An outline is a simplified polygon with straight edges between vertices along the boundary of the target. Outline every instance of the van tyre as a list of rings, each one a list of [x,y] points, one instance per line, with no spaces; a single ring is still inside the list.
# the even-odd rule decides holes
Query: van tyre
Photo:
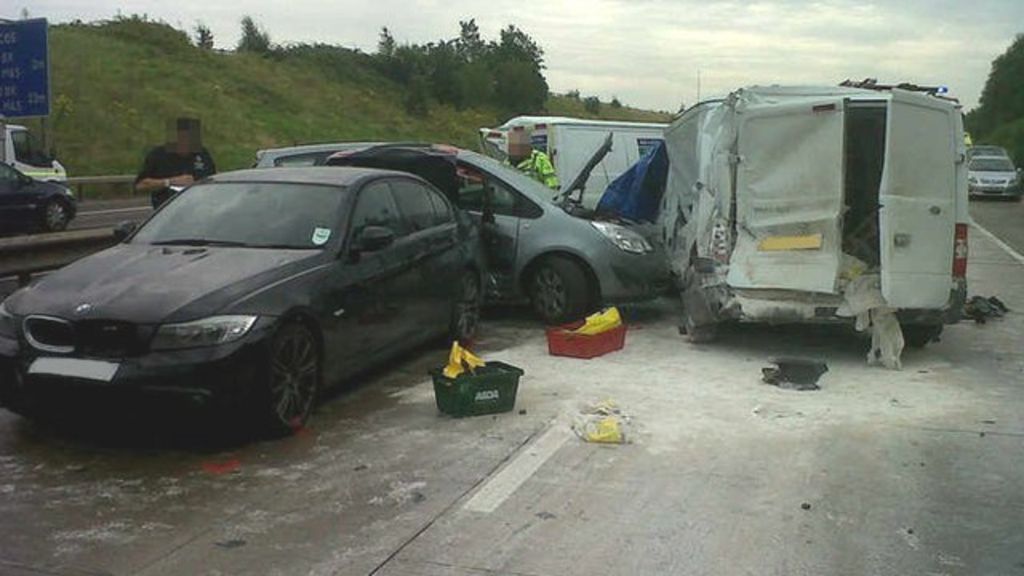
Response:
[[[943,330],[943,325],[906,325],[901,327],[903,335],[904,341],[907,347],[918,349],[925,347],[930,342],[937,341]]]
[[[51,199],[44,207],[42,226],[46,232],[56,232],[63,231],[67,226],[70,219],[68,208],[61,200]]]
[[[551,256],[544,259],[533,272],[529,281],[529,294],[534,310],[541,319],[548,324],[562,324],[581,319],[594,308],[593,292],[589,286],[587,274],[579,264],[567,258],[558,256]]]
[[[309,328],[298,322],[290,322],[279,329],[271,341],[269,354],[270,368],[263,392],[258,399],[256,410],[263,431],[273,437],[281,437],[295,432],[305,426],[320,389],[321,371],[321,359],[317,338]]]
[[[482,297],[482,293],[478,276],[475,272],[466,270],[461,276],[453,308],[449,332],[450,338],[454,341],[465,343],[473,339],[478,327]]]

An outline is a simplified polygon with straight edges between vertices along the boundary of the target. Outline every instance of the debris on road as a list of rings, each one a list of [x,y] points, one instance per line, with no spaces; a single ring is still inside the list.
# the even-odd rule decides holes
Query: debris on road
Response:
[[[827,365],[824,361],[794,358],[777,358],[770,361],[773,365],[762,368],[762,379],[765,383],[777,386],[781,388],[802,391],[820,390],[817,382],[822,375],[828,371]]]
[[[572,427],[577,436],[589,443],[612,444],[628,444],[627,431],[632,419],[626,414],[611,400],[605,400],[584,408],[574,421]]]
[[[895,312],[886,302],[881,292],[881,277],[877,274],[860,274],[850,280],[844,291],[845,303],[835,312],[838,317],[854,317],[856,330],[862,332],[871,329],[871,349],[868,354],[867,361],[869,365],[881,364],[890,369],[901,369],[901,356],[905,343],[901,327]],[[851,258],[849,266],[856,266],[855,259]]]
[[[617,308],[611,307],[594,314],[579,322],[548,328],[546,332],[549,354],[556,356],[563,356],[584,359],[594,358],[623,348],[626,334],[626,326],[622,323],[621,316]]]
[[[460,346],[458,342],[453,342],[448,364],[443,368],[430,371],[433,381],[436,405],[440,412],[456,417],[491,414],[512,411],[515,406],[519,380],[524,373],[522,369],[498,361],[486,362]]]
[[[229,473],[233,473],[239,471],[241,467],[241,462],[237,459],[230,459],[223,461],[215,461],[203,462],[201,466],[203,471],[215,475],[221,475]]]
[[[994,296],[988,297],[974,296],[965,303],[963,309],[964,316],[973,319],[976,323],[985,324],[989,318],[1000,318],[1010,311],[1008,308],[1001,300]]]

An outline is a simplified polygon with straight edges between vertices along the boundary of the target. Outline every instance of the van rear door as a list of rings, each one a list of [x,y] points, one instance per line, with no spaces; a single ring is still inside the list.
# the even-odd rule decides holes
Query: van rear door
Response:
[[[844,100],[840,97],[821,97],[780,104],[773,103],[751,106],[740,112],[737,148],[739,159],[736,174],[736,206],[737,240],[730,262],[727,283],[734,288],[782,289],[834,294],[841,258],[841,214],[844,180]]]
[[[894,308],[940,308],[946,304],[950,296],[956,210],[956,179],[957,173],[956,110],[952,104],[935,98],[907,91],[893,90],[887,122],[886,153],[879,198],[880,247],[883,298]]]

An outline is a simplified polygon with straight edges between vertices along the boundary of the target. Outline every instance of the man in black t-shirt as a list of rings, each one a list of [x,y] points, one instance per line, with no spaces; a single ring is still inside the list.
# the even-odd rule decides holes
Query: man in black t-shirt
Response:
[[[180,118],[169,125],[168,142],[164,145],[155,147],[147,154],[142,168],[135,179],[134,188],[137,193],[149,193],[154,209],[159,207],[179,190],[193,183],[216,173],[215,164],[209,152],[201,143],[199,119]]]

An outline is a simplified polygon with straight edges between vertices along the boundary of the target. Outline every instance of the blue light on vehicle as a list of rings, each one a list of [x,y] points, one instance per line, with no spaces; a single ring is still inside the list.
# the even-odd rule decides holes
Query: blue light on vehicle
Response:
[[[949,90],[948,86],[939,86],[936,91],[937,94],[946,94],[950,91]]]

